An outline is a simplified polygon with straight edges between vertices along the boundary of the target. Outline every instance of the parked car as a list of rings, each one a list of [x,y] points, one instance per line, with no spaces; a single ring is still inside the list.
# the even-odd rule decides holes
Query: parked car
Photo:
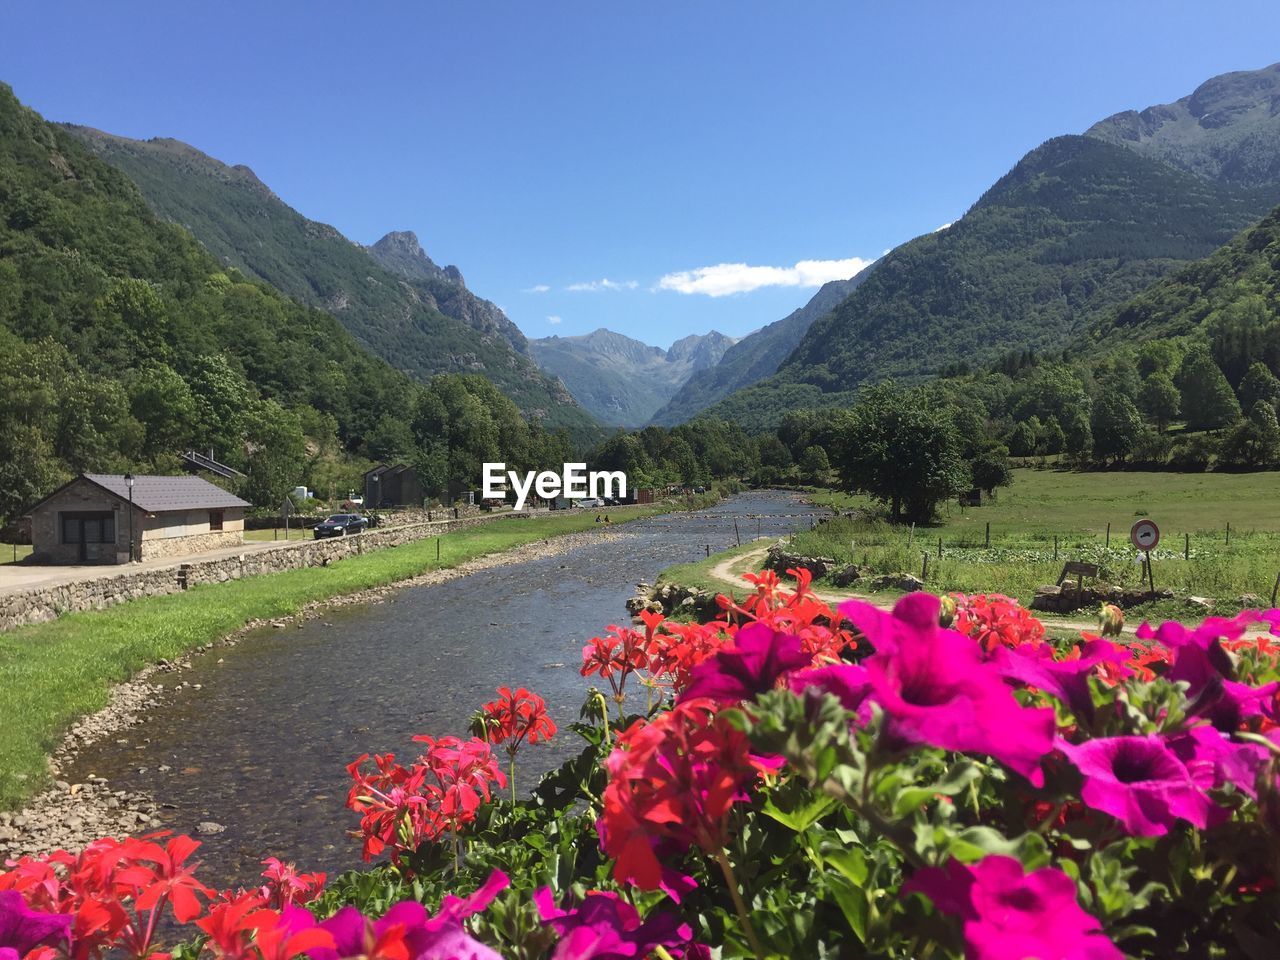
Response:
[[[593,509],[600,506],[600,501],[595,498],[585,498],[574,501],[574,506],[584,509]]]
[[[318,539],[337,536],[344,536],[351,533],[357,533],[369,527],[369,521],[360,515],[347,513],[332,515],[313,528],[314,538]]]

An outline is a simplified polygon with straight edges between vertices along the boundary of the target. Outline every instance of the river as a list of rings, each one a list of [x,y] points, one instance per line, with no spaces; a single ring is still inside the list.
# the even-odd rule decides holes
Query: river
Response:
[[[359,865],[359,843],[346,835],[358,819],[343,806],[348,784],[345,765],[362,753],[393,751],[410,761],[416,754],[410,737],[418,733],[466,736],[469,716],[502,685],[525,686],[545,697],[553,719],[562,726],[575,719],[590,684],[579,672],[582,646],[611,623],[628,622],[624,605],[639,581],[652,582],[663,569],[735,543],[734,520],[744,541],[757,535],[776,536],[808,525],[817,512],[786,492],[754,492],[733,497],[713,508],[634,521],[567,553],[500,566],[443,584],[405,588],[383,603],[333,608],[295,628],[259,630],[235,646],[216,646],[179,676],[192,685],[149,711],[142,724],[81,751],[68,777],[105,776],[115,789],[145,791],[160,801],[165,828],[188,833],[207,820],[226,828],[203,839],[201,879],[214,884],[248,884],[258,875],[263,856],[277,855],[309,870],[338,871]],[[581,747],[575,736],[565,732],[549,745],[527,747],[521,754],[521,788]]]

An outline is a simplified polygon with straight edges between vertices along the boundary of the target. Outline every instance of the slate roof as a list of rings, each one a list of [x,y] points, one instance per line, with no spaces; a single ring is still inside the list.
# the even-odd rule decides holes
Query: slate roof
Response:
[[[250,504],[198,476],[156,476],[136,475],[131,497],[136,506],[149,513],[198,509],[219,509],[250,506]],[[123,475],[87,474],[83,478],[126,501],[129,499],[129,491]]]

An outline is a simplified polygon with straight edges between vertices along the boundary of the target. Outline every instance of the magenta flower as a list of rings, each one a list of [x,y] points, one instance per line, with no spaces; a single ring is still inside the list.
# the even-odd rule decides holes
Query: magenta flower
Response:
[[[1213,806],[1201,786],[1196,783],[1187,767],[1162,739],[1156,736],[1123,736],[1093,739],[1076,746],[1060,739],[1058,746],[1085,779],[1080,797],[1087,806],[1110,814],[1121,821],[1131,836],[1162,836],[1181,818],[1202,829],[1207,825]]]
[[[411,960],[503,960],[498,953],[471,937],[461,921],[485,908],[510,882],[505,874],[495,870],[481,888],[465,899],[447,895],[435,916],[430,916],[423,905],[414,901],[405,901],[392,906],[383,917],[375,921],[368,920],[354,907],[347,906],[318,926],[333,936],[334,947],[309,950],[310,960],[345,960],[349,958],[382,956],[384,952],[381,948],[402,938]],[[311,915],[301,908],[288,907],[285,920],[295,927],[297,918]]]
[[[21,893],[15,890],[0,891],[0,960],[18,960],[34,948],[44,945],[51,946],[64,943],[69,939],[73,917],[69,914],[46,913],[30,909]]]
[[[762,623],[754,623],[740,629],[729,645],[694,667],[689,684],[680,696],[681,701],[706,698],[721,702],[735,702],[748,699],[773,688],[779,678],[790,671],[809,664],[813,658],[803,650],[801,638],[795,635],[777,632]]]
[[[810,688],[834,696],[844,708],[857,714],[859,723],[864,725],[872,719],[869,700],[871,687],[867,672],[863,667],[851,664],[835,664],[796,672],[788,678],[788,685],[792,692],[799,694]]]
[[[1078,660],[1055,660],[1054,649],[1051,644],[1024,645],[1014,648],[1001,647],[995,652],[992,663],[1004,677],[1049,693],[1068,706],[1075,715],[1086,721],[1092,720],[1095,707],[1087,679],[1101,663],[1113,663],[1123,668],[1131,656],[1105,639],[1094,639],[1086,645]]]
[[[669,914],[658,914],[642,922],[636,909],[613,892],[591,892],[573,909],[566,910],[556,907],[551,889],[546,886],[535,893],[534,900],[544,925],[552,927],[561,937],[551,960],[621,960],[646,957],[657,947],[677,948],[687,943],[692,935],[690,927]]]
[[[1043,868],[1027,874],[1018,859],[1001,856],[989,856],[970,868],[952,859],[942,868],[933,867],[918,871],[903,888],[904,895],[917,891],[930,899],[938,910],[962,919],[968,960],[1026,960],[1033,957],[1048,960],[1124,960],[1121,951],[1102,933],[1099,921],[1079,907],[1075,882],[1057,868]]]
[[[847,601],[839,610],[860,628],[877,651],[865,664],[873,699],[886,712],[889,734],[909,743],[924,744],[948,750],[988,754],[1029,779],[1036,786],[1044,784],[1039,762],[1052,749],[1055,726],[1053,710],[1022,708],[995,668],[983,661],[977,643],[955,631],[941,629],[938,624],[939,599],[931,595],[916,592],[901,599],[890,614],[885,614],[860,601]]]
[[[1234,742],[1212,725],[1201,725],[1167,741],[1168,748],[1186,765],[1193,780],[1204,789],[1219,788],[1229,783],[1253,798],[1257,798],[1257,778],[1268,757],[1268,750],[1256,744]]]

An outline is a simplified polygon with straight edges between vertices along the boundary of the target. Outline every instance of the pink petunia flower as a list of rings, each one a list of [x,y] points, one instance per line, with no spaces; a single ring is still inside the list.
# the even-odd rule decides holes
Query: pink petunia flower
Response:
[[[1123,671],[1131,656],[1105,639],[1094,639],[1087,644],[1078,659],[1056,660],[1052,646],[1046,643],[996,649],[991,662],[1003,676],[1051,694],[1069,707],[1076,716],[1088,721],[1092,719],[1095,707],[1087,679],[1100,664],[1111,663]]]
[[[834,696],[844,708],[857,713],[859,723],[864,725],[871,720],[870,700],[871,686],[865,668],[852,664],[834,664],[793,673],[788,679],[788,686],[792,692],[799,694],[810,688]]]
[[[680,697],[681,701],[705,698],[721,703],[741,701],[772,689],[782,675],[812,662],[812,656],[804,650],[801,638],[797,635],[778,632],[763,623],[753,623],[739,630],[729,645],[694,667],[689,684]]]
[[[962,919],[968,960],[1026,960],[1031,957],[1052,960],[1124,960],[1121,951],[1103,934],[1098,920],[1079,907],[1075,883],[1061,870],[1046,867],[1026,874],[1020,861],[1006,856],[989,856],[970,868],[952,859],[944,867],[919,870],[903,888],[903,895],[918,892],[929,898],[940,911]]]
[[[1206,789],[1216,788],[1231,784],[1254,799],[1257,798],[1257,779],[1270,754],[1264,747],[1250,743],[1237,743],[1211,725],[1201,725],[1167,741],[1168,746],[1187,767],[1194,781]]]
[[[890,734],[909,743],[923,744],[950,750],[988,754],[1039,786],[1044,783],[1040,762],[1052,747],[1056,721],[1052,709],[1023,709],[997,670],[983,660],[978,646],[966,636],[938,627],[939,599],[929,594],[913,593],[899,600],[891,614],[886,614],[861,601],[847,601],[839,610],[864,632],[877,652],[864,663],[873,698],[885,711]]]
[[[1058,747],[1085,778],[1080,797],[1087,806],[1110,814],[1121,821],[1131,836],[1162,836],[1181,818],[1202,829],[1208,824],[1213,805],[1200,785],[1196,783],[1187,767],[1159,736],[1122,736],[1095,739],[1076,745],[1060,739]]]
[[[5,960],[17,960],[41,945],[49,946],[65,944],[70,935],[73,918],[71,914],[49,913],[33,910],[28,906],[22,894],[15,890],[2,890],[0,894],[0,959]]]
[[[534,894],[534,901],[544,925],[552,927],[561,938],[550,960],[623,960],[648,956],[657,946],[676,948],[688,943],[692,933],[691,928],[671,914],[658,913],[643,922],[635,908],[614,892],[590,892],[572,909],[562,909],[556,906],[551,889],[545,886]]]

